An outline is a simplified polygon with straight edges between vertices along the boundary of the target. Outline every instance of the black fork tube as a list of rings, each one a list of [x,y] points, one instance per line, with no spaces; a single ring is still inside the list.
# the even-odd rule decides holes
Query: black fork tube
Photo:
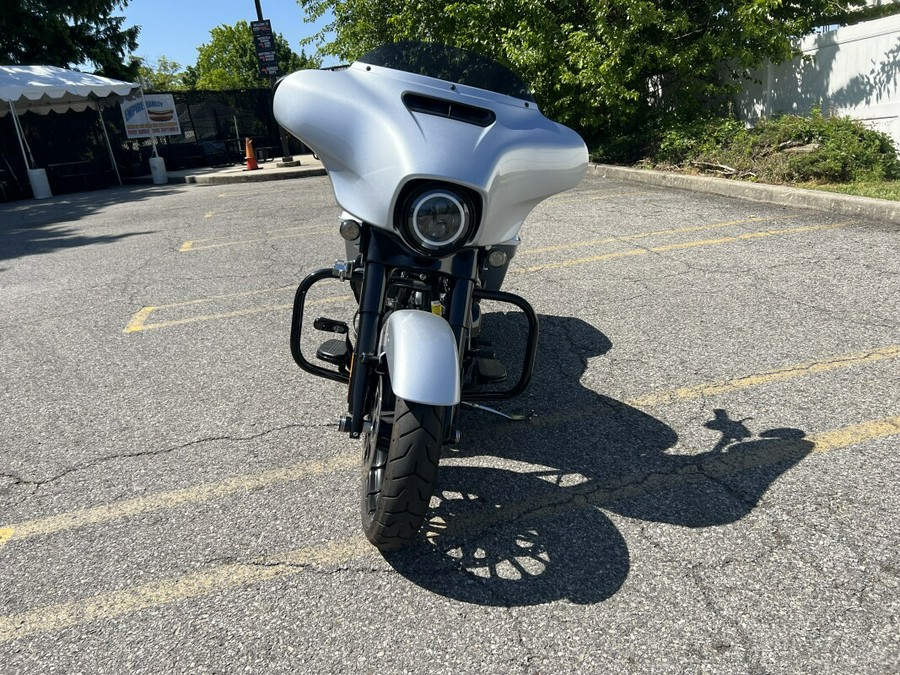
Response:
[[[471,317],[471,309],[474,287],[474,283],[471,279],[455,278],[450,290],[449,309],[447,319],[453,331],[457,344],[461,363],[467,346],[467,332]]]
[[[349,391],[349,411],[351,416],[350,433],[351,438],[358,438],[362,432],[372,372],[376,365],[376,357],[384,298],[387,281],[387,270],[385,265],[375,262],[366,262],[360,298],[359,321],[358,334]]]
[[[466,278],[455,278],[450,288],[447,319],[450,325],[456,340],[460,365],[464,362],[468,345],[468,333],[471,316],[471,310],[474,288],[474,281]],[[450,439],[452,430],[455,423],[458,406],[448,409],[449,414],[445,415],[444,422],[444,439]],[[462,378],[462,372],[457,375]]]

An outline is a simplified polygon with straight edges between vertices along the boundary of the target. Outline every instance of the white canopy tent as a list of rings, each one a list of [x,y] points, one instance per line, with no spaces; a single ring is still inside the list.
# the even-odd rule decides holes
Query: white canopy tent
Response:
[[[113,152],[100,111],[104,107],[111,106],[140,90],[140,85],[51,66],[0,66],[0,118],[13,111],[13,121],[30,179],[34,189],[34,171],[39,171],[32,157],[17,117],[29,111],[44,115],[50,112],[83,111],[89,108],[97,111],[112,165],[121,185],[121,180]],[[46,173],[42,177],[46,184]]]

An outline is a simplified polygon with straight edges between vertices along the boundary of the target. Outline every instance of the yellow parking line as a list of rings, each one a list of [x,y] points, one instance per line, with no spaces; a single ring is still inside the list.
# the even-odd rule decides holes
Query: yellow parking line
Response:
[[[154,306],[145,306],[135,314],[124,330],[125,333],[137,332],[146,329],[145,323],[150,314],[154,311],[202,304],[223,300],[242,298],[271,293],[278,293],[283,291],[296,289],[295,285],[286,286],[212,296],[191,300]]]
[[[197,245],[198,242],[215,241],[214,239],[190,240],[183,243],[178,252],[185,252],[201,250],[246,244],[258,243],[281,239],[296,238],[306,236],[310,236],[333,233],[334,229],[327,229],[309,230],[297,231],[291,234],[283,234],[275,236],[268,236],[269,232],[261,234],[268,235],[260,238],[233,240],[218,243]],[[276,230],[275,232],[280,232],[285,230]],[[289,228],[293,230],[297,228]]]
[[[623,197],[638,196],[650,194],[658,194],[658,191],[650,190],[633,190],[631,191],[601,192],[570,194],[565,193],[561,196],[549,199],[543,202],[541,206],[551,206],[568,203],[581,203],[597,201],[617,197]]]
[[[457,517],[450,523],[429,523],[432,529],[424,534],[433,541],[438,537],[451,539],[493,526],[499,523],[512,521],[525,514],[535,517],[544,517],[573,511],[586,506],[605,507],[619,500],[659,493],[715,478],[723,478],[781,463],[788,460],[799,461],[810,454],[837,450],[868,441],[900,435],[900,415],[865,422],[807,436],[799,435],[795,438],[775,439],[761,439],[759,444],[747,450],[712,454],[700,459],[696,465],[689,464],[678,471],[620,478],[621,487],[605,488],[582,492],[573,499],[567,494],[551,493],[539,498],[506,504],[501,509]]]
[[[518,255],[531,255],[539,253],[596,245],[647,238],[653,236],[685,233],[723,228],[743,224],[771,221],[773,217],[750,217],[750,218],[704,225],[654,231],[601,239],[589,240],[539,248],[521,250]],[[206,243],[215,242],[222,238],[210,238],[185,241],[178,250],[185,252],[243,244],[264,242],[272,239],[293,238],[306,235],[328,234],[334,232],[334,228],[311,230],[297,227],[266,231],[261,238],[231,240],[218,243]],[[644,194],[642,193],[615,193],[612,197],[621,194]],[[293,233],[287,235],[271,236],[284,232]],[[212,216],[215,212],[209,212],[206,217]]]
[[[134,315],[124,330],[125,333],[137,332],[145,329],[145,323],[150,314],[158,308],[151,306],[145,306]]]
[[[303,226],[294,226],[285,228],[281,228],[259,232],[253,232],[257,234],[269,235],[289,232],[292,233],[302,233],[306,232],[310,233],[314,230],[318,231],[322,229],[320,225],[307,224]],[[209,237],[207,238],[192,240],[191,243],[217,241],[223,239],[230,239],[230,237]],[[215,215],[215,212],[209,212],[211,213],[206,215]],[[327,231],[335,231],[333,228]],[[313,230],[308,229],[313,227]]]
[[[552,269],[556,269],[625,257],[666,252],[698,247],[719,245],[733,242],[785,235],[801,234],[844,227],[852,223],[847,222],[826,225],[806,226],[740,234],[734,236],[678,243],[611,253],[577,259],[513,269],[509,272],[527,273]]]
[[[900,345],[892,345],[865,352],[857,352],[840,355],[821,361],[802,363],[743,377],[664,390],[622,400],[623,404],[636,408],[661,407],[679,402],[701,398],[718,396],[743,389],[785,381],[793,379],[900,357]],[[554,427],[589,415],[593,406],[570,408],[557,414],[536,417],[529,422],[534,427]],[[491,435],[505,433],[506,427],[497,427],[496,430],[490,429],[481,433]]]
[[[230,589],[297,575],[311,568],[322,568],[364,557],[375,557],[376,551],[359,534],[319,545],[300,548],[277,555],[241,563],[227,563],[196,572],[0,617],[0,643],[118,617],[145,609],[156,608],[195,598],[212,596]],[[663,492],[713,476],[722,478],[790,459],[800,459],[810,452],[828,452],[863,442],[900,434],[900,415],[862,423],[806,437],[760,447],[758,452],[718,454],[703,461],[696,471],[647,476],[644,480],[618,488],[604,489],[583,493],[573,500],[567,493],[510,504],[488,514],[457,518],[443,531],[425,531],[428,537],[468,534],[498,522],[509,522],[527,512],[535,517],[545,517],[554,513],[575,511],[587,506],[602,507],[621,499]]]
[[[852,446],[870,440],[889,437],[900,433],[900,415],[849,426],[817,434],[812,438],[814,445],[813,452],[825,452]]]
[[[865,363],[897,358],[900,354],[900,345],[893,345],[868,351],[845,354],[827,360],[807,362],[748,376],[656,392],[651,394],[630,399],[626,402],[631,406],[640,407],[668,405],[678,401],[719,395],[738,390],[791,379],[801,376],[817,374]]]
[[[240,493],[305,479],[328,473],[352,469],[359,465],[359,456],[354,454],[323,461],[314,461],[248,475],[237,475],[218,483],[203,484],[65,513],[45,518],[22,522],[0,529],[0,548],[5,543],[111,521],[154,511],[173,508],[186,504],[198,504]]]
[[[288,303],[250,308],[221,313],[198,315],[181,319],[168,320],[149,324],[145,322],[152,312],[164,308],[164,306],[142,308],[132,319],[123,331],[126,333],[130,333],[200,322],[225,319],[255,314],[284,310],[293,308],[293,303]],[[344,295],[324,299],[306,302],[306,306],[311,306],[346,301],[353,299],[353,295]]]
[[[280,311],[291,308],[293,304],[279,304],[221,313],[197,315],[187,318],[164,321],[149,324],[133,321],[127,326],[124,332],[129,333],[164,328],[193,323],[231,318],[274,311]],[[143,308],[153,310],[159,308]]]
[[[653,231],[600,239],[588,240],[537,248],[524,248],[518,252],[516,256],[530,255],[568,249],[642,239],[654,236],[662,236],[725,228],[737,225],[771,221],[775,218],[752,217],[747,219],[713,223],[711,224]]]
[[[0,643],[39,633],[61,630],[66,628],[117,617],[144,609],[163,606],[188,599],[212,595],[228,589],[272,580],[281,577],[296,575],[311,566],[319,566],[351,559],[367,554],[374,555],[374,549],[359,536],[293,551],[286,558],[284,564],[272,564],[264,560],[252,564],[230,563],[178,577],[147,583],[81,600],[70,601],[39,609],[0,618]]]
[[[348,470],[359,464],[356,454],[318,462],[308,462],[248,475],[237,475],[217,483],[202,484],[56,515],[0,527],[0,549],[5,543],[106,522],[187,504],[198,504],[230,495],[279,485],[334,471]],[[625,401],[629,405],[637,407],[655,405],[660,406],[695,398],[717,395],[740,389],[856,366],[876,361],[900,357],[900,344],[861,353],[851,353],[820,361],[789,366],[757,375],[659,392]],[[531,421],[530,425],[543,427],[562,424],[569,420],[583,417],[585,410],[570,410],[563,414],[538,418]],[[506,433],[511,427],[497,427],[499,433]]]
[[[589,257],[510,269],[511,273],[528,273],[627,257],[672,251],[697,247],[718,245],[740,241],[784,235],[799,234],[844,227],[852,223],[845,223],[796,227],[748,233],[733,236],[685,242],[607,253]],[[284,289],[266,289],[258,291],[253,291],[156,306],[147,306],[138,311],[123,331],[129,333],[152,329],[227,318],[287,309],[292,305],[274,305],[223,313],[219,313],[151,324],[145,323],[150,314],[158,310],[208,302],[219,299],[271,292]],[[712,229],[732,225],[769,220],[764,218],[752,218],[692,227],[635,234],[613,239],[580,242],[536,249],[526,253],[546,252],[598,243],[638,239],[656,235]],[[187,242],[182,246],[192,245],[201,239]],[[197,250],[205,247],[194,247],[186,250]],[[341,296],[341,301],[349,296]]]
[[[207,303],[225,299],[240,298],[271,293],[275,293],[287,290],[295,289],[297,285],[294,284],[285,286],[232,293],[195,299],[160,305],[153,309],[164,309],[194,305]]]

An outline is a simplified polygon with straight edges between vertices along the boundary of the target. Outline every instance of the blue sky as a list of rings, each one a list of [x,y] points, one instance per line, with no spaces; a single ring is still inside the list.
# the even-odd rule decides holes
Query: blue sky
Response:
[[[126,17],[125,26],[141,25],[136,53],[154,64],[162,54],[184,66],[195,64],[197,55],[196,48],[203,43],[209,42],[211,29],[222,24],[232,25],[242,18],[249,22],[257,19],[254,0],[130,0],[124,10],[119,10],[114,14]],[[300,52],[299,40],[315,33],[324,20],[318,25],[305,23],[303,11],[295,0],[260,0],[264,17],[271,20],[274,31],[283,35],[294,51]],[[315,49],[307,49],[307,53],[312,53]]]

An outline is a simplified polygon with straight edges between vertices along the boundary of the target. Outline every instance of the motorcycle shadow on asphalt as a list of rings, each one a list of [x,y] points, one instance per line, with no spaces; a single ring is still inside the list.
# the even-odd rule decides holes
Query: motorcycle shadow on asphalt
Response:
[[[771,429],[754,439],[742,420],[732,420],[725,409],[717,409],[705,426],[723,435],[711,449],[685,454],[672,452],[679,437],[670,426],[644,412],[580,385],[589,358],[603,355],[613,347],[608,338],[590,324],[572,317],[540,316],[541,338],[533,380],[525,396],[501,407],[509,411],[521,406],[537,415],[527,422],[511,422],[480,412],[462,410],[463,443],[444,452],[429,519],[423,527],[421,541],[384,557],[397,571],[421,587],[459,601],[490,606],[527,606],[565,599],[578,604],[598,603],[614,595],[629,576],[630,556],[626,540],[605,511],[640,520],[695,528],[728,525],[748,515],[774,480],[804,458],[814,446],[799,429]],[[515,314],[492,313],[485,318],[485,333],[498,336],[523,335],[524,325]],[[506,363],[518,362],[515,354],[498,350]]]

